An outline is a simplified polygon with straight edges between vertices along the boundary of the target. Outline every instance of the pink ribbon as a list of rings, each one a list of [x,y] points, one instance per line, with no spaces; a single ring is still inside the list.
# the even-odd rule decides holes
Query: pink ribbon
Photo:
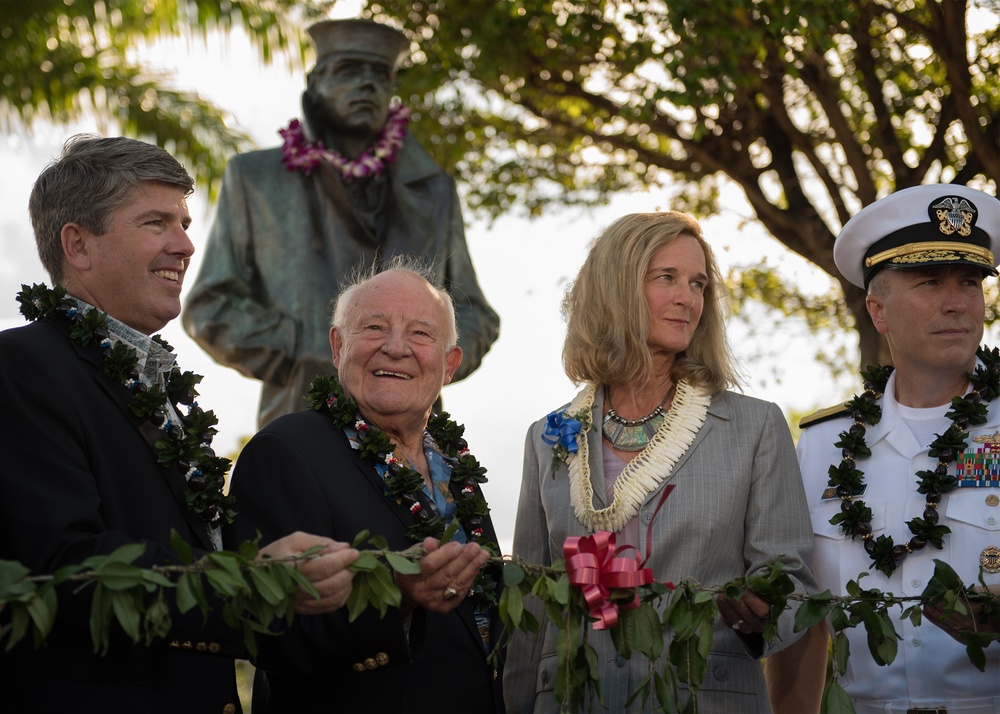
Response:
[[[593,625],[595,630],[612,629],[619,623],[618,606],[610,600],[611,589],[635,588],[653,582],[652,568],[643,568],[638,552],[632,557],[619,555],[626,550],[633,549],[633,545],[615,548],[615,534],[607,531],[597,531],[591,536],[584,537],[572,536],[567,538],[563,547],[567,573],[571,584],[580,588],[590,608],[590,613],[596,620]],[[640,604],[639,594],[634,594],[633,599],[623,607],[629,610],[636,609]]]

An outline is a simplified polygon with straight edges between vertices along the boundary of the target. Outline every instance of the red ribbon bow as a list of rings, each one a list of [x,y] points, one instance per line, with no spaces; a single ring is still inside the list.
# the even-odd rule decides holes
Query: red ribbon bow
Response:
[[[619,554],[634,547],[629,545],[615,549],[615,534],[608,531],[597,531],[591,536],[585,537],[573,536],[566,539],[563,547],[567,573],[572,585],[580,587],[589,606],[591,615],[597,620],[593,625],[595,630],[612,629],[619,623],[618,606],[609,599],[612,589],[634,588],[653,582],[652,568],[644,568],[638,552],[631,557]],[[629,610],[637,609],[640,603],[639,595],[635,594],[632,600],[623,607]]]

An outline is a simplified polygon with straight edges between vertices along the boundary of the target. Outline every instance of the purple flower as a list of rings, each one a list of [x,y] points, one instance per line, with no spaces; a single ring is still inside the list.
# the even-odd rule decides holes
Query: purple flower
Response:
[[[292,120],[288,126],[278,132],[283,139],[282,150],[284,164],[288,170],[301,170],[307,177],[324,159],[336,167],[345,181],[381,174],[389,163],[393,163],[405,137],[405,127],[411,112],[404,106],[398,103],[391,106],[386,124],[373,146],[356,159],[348,160],[337,152],[323,146],[322,142],[311,143],[306,140],[304,127],[299,120]]]

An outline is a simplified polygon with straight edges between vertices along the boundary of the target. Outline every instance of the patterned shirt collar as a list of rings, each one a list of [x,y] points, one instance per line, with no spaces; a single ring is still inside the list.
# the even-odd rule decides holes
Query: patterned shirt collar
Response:
[[[140,381],[149,386],[158,386],[165,388],[168,376],[176,365],[176,356],[150,337],[140,332],[108,314],[105,326],[109,337],[114,343],[121,342],[134,349],[138,358],[137,368],[140,373]],[[80,299],[70,295],[68,298],[85,314],[96,307]]]

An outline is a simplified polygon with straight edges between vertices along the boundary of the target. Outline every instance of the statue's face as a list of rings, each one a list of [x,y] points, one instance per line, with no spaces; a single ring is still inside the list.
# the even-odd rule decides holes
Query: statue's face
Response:
[[[324,110],[325,117],[337,131],[354,135],[375,137],[381,130],[387,119],[394,81],[394,73],[389,65],[367,56],[330,55],[314,68],[309,79],[309,88]]]

